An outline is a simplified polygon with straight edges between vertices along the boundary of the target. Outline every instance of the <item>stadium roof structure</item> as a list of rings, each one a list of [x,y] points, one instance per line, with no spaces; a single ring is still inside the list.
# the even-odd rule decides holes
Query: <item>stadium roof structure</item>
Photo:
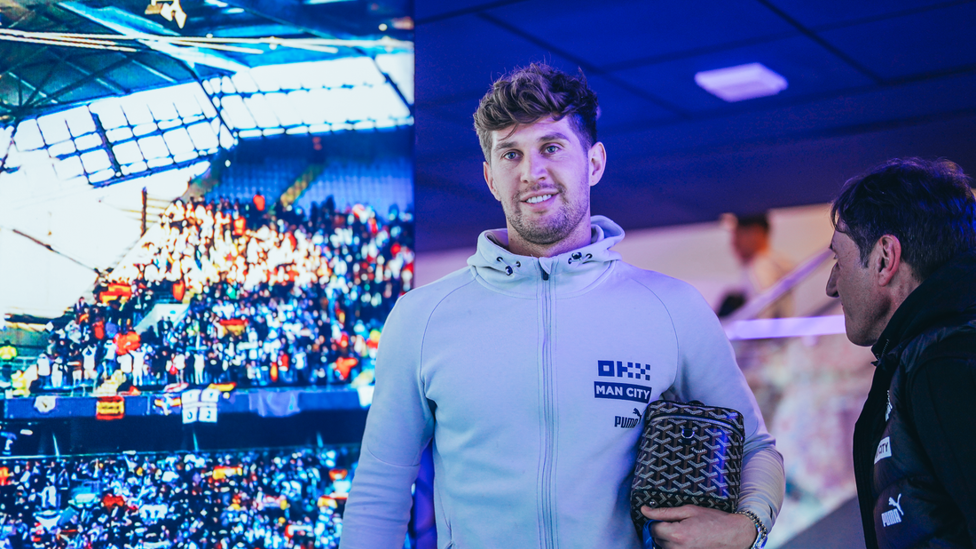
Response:
[[[96,278],[121,262],[147,228],[169,203],[187,192],[187,182],[205,172],[213,160],[245,139],[407,127],[413,124],[413,66],[412,21],[403,0],[269,1],[224,2],[219,0],[23,1],[0,0],[0,288],[0,326],[4,313],[54,319],[91,288]]]
[[[42,0],[0,0],[0,124],[106,97],[128,95],[135,92],[231,74],[242,68],[386,53],[402,41],[411,39],[412,27],[407,0],[310,2],[262,0],[227,1],[209,0],[175,0],[186,19],[166,20],[164,7],[172,11],[173,0],[84,0],[61,2]]]

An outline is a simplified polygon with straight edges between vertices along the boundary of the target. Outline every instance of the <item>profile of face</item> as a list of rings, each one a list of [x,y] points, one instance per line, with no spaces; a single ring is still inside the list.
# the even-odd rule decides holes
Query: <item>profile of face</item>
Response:
[[[827,295],[841,300],[845,321],[845,328],[848,339],[856,345],[869,346],[876,342],[887,323],[887,315],[891,306],[891,300],[879,284],[879,275],[873,267],[876,263],[880,245],[876,245],[869,257],[867,265],[862,263],[857,245],[848,235],[843,232],[845,228],[842,222],[835,231],[829,248],[834,252],[835,263],[830,273],[826,288]]]
[[[607,155],[601,142],[585,149],[568,116],[557,121],[547,118],[529,124],[493,131],[490,161],[484,163],[484,177],[494,197],[501,202],[509,231],[509,248],[513,253],[536,256],[551,256],[586,245],[590,240],[590,211],[589,188],[599,182],[604,170]]]

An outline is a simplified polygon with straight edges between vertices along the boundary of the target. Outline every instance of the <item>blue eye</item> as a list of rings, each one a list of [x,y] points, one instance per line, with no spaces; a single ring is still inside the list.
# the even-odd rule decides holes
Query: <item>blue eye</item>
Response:
[[[516,158],[517,157],[517,153],[513,151],[511,151],[504,154],[503,154],[502,158],[508,160],[512,160]]]
[[[544,150],[548,153],[554,153],[558,151],[559,149],[560,148],[556,145],[548,145]]]

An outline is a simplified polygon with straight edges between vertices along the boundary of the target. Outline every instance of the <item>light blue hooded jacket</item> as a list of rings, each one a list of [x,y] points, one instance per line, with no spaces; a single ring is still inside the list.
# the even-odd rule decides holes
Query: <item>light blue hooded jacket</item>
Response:
[[[404,295],[393,309],[383,333],[377,359],[374,400],[368,416],[361,455],[344,516],[340,549],[402,549],[411,507],[411,486],[417,475],[422,450],[433,436],[435,508],[439,549],[558,548],[638,549],[640,544],[629,515],[629,491],[645,404],[663,397],[733,408],[743,412],[747,436],[740,509],[753,510],[770,528],[783,500],[783,465],[718,320],[698,292],[684,282],[625,264],[611,247],[624,237],[623,229],[604,217],[594,216],[591,245],[550,258],[518,256],[507,251],[506,230],[483,232],[468,267]]]

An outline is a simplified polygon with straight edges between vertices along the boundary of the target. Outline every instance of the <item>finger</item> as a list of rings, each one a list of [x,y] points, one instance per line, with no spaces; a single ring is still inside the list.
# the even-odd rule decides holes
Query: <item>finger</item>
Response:
[[[680,521],[691,517],[696,514],[697,507],[689,505],[679,507],[667,508],[652,508],[646,505],[641,508],[641,513],[646,517],[654,520],[663,521]]]
[[[664,549],[671,546],[675,539],[675,535],[680,528],[679,523],[669,522],[655,522],[651,527],[651,533],[659,549]]]

